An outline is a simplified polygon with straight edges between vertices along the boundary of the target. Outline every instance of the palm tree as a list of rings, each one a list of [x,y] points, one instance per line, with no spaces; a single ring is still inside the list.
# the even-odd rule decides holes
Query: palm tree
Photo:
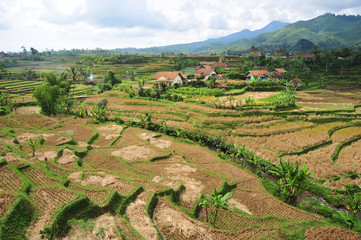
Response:
[[[128,71],[126,71],[127,78],[128,76],[133,82],[135,80],[136,72],[132,69]]]

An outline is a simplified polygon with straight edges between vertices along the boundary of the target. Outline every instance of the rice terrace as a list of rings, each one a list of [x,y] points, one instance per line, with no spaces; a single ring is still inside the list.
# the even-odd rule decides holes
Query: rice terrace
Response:
[[[262,40],[249,40],[250,46],[231,45],[225,49],[202,47],[190,54],[158,48],[140,49],[90,50],[78,49],[40,52],[34,48],[18,53],[2,53],[0,59],[0,239],[223,239],[361,239],[361,48],[335,45],[339,35],[334,34],[333,41],[310,45],[309,40],[301,39],[292,45],[254,44]],[[326,14],[308,22],[335,21],[361,23],[360,16],[338,16]]]

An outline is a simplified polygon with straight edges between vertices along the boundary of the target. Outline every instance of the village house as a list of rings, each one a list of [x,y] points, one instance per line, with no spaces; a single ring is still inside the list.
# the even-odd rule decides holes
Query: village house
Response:
[[[153,81],[151,82],[160,83],[164,83],[168,86],[172,86],[176,83],[178,83],[180,85],[184,85],[185,83],[186,75],[178,72],[157,72],[155,76],[153,77]]]
[[[196,72],[193,74],[197,77],[201,76],[203,73],[204,79],[204,80],[208,80],[209,77],[213,75],[217,75],[217,72],[209,65],[201,65],[203,66],[199,66],[196,68]]]
[[[262,54],[262,52],[258,51],[256,52],[250,52],[250,54],[248,55],[255,56],[261,56]]]
[[[262,80],[270,77],[270,73],[268,71],[264,70],[250,70],[252,71],[248,71],[245,76],[247,80],[253,79],[254,78],[258,78],[262,79]]]
[[[218,63],[214,63],[213,66],[214,67],[218,67],[228,69],[230,68],[230,65],[228,63],[224,62],[216,62]]]

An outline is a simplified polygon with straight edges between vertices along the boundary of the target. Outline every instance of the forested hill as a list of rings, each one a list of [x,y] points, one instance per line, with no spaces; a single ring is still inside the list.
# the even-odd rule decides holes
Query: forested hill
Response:
[[[349,47],[356,47],[361,46],[361,16],[348,15],[337,15],[328,13],[307,21],[300,21],[290,24],[278,22],[273,22],[262,29],[254,31],[245,30],[223,37],[211,39],[205,41],[192,43],[140,49],[132,49],[131,53],[157,53],[166,52],[198,54],[221,53],[244,52],[252,46],[253,44],[261,49],[266,49],[271,51],[281,47],[291,50],[306,50],[317,44],[321,49],[325,49]],[[118,49],[121,53],[124,50]]]
[[[284,28],[274,32],[260,35],[252,39],[251,43],[255,45],[261,45],[274,46],[281,45],[287,48],[294,48],[299,40],[304,39],[310,41],[315,44],[319,45],[320,48],[337,48],[358,46],[361,42],[361,16],[351,16],[328,14],[326,14],[307,21],[299,21],[284,27]],[[232,45],[236,46],[235,41]]]

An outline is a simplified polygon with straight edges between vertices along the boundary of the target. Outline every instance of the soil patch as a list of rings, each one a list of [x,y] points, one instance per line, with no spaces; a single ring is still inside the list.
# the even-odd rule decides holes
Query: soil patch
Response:
[[[238,209],[243,211],[247,213],[248,214],[253,215],[246,206],[237,201],[238,200],[233,199],[229,199],[228,203],[232,204],[235,208],[239,208]]]
[[[73,156],[73,151],[67,148],[63,150],[63,153],[61,157],[57,160],[58,164],[62,165],[66,165],[73,164],[77,159],[77,158],[74,154]]]
[[[151,180],[154,182],[170,187],[176,190],[177,189],[181,186],[181,183],[179,182],[170,180],[163,177],[157,176],[156,176]]]
[[[159,152],[161,151],[156,151],[156,149],[152,149],[148,146],[131,145],[131,146],[121,148],[118,150],[112,152],[111,154],[115,156],[121,157],[123,160],[127,161],[146,160],[151,159],[149,158],[157,156],[162,155],[164,155]]]
[[[126,214],[128,217],[132,225],[145,239],[154,240],[158,239],[158,234],[156,229],[155,229],[151,220],[148,216],[145,215],[146,209],[147,201],[149,197],[149,193],[145,192],[143,192],[136,198],[135,202],[131,203],[126,210]]]
[[[37,151],[39,152],[35,152],[35,157],[40,160],[43,161],[47,161],[53,159],[57,157],[57,153],[54,151],[49,151],[41,152]]]

